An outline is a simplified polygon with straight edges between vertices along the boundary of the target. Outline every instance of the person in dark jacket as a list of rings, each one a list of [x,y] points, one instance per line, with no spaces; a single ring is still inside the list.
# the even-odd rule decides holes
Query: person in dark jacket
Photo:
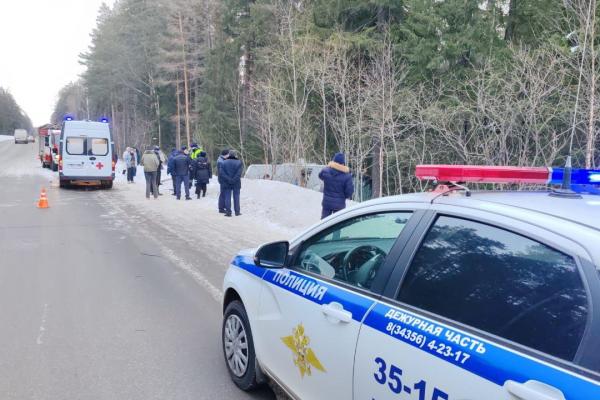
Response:
[[[175,196],[176,194],[176,181],[175,176],[172,172],[173,166],[173,162],[174,158],[178,153],[177,149],[173,148],[168,158],[167,165],[167,175],[171,174],[172,181],[173,191],[172,195]]]
[[[348,168],[345,164],[345,157],[343,153],[337,153],[327,167],[322,170],[319,174],[319,178],[324,182],[323,198],[322,203],[322,213],[321,218],[323,219],[346,207],[346,199],[351,199],[354,191],[353,180]]]
[[[181,185],[183,182],[186,195],[186,200],[191,200],[190,194],[189,179],[189,173],[190,169],[191,161],[189,157],[185,152],[185,147],[182,147],[182,150],[173,158],[172,163],[172,167],[171,172],[174,176],[176,180],[176,196],[179,201],[181,197]]]
[[[229,155],[229,149],[224,149],[221,153],[217,160],[217,168],[218,182],[220,186],[220,190],[219,194],[218,205],[219,212],[225,214],[225,198],[224,193],[223,182],[221,177],[220,168]]]
[[[207,152],[201,151],[197,157],[192,161],[192,167],[193,177],[196,181],[196,194],[198,199],[200,199],[200,195],[202,192],[202,198],[206,196],[207,189],[207,185],[212,177],[212,170],[211,165],[207,157]]]
[[[230,150],[227,159],[223,162],[219,168],[219,178],[222,182],[221,186],[224,196],[224,206],[225,216],[230,217],[232,216],[231,203],[231,197],[233,194],[234,208],[236,216],[241,215],[240,208],[241,175],[242,177],[243,167],[242,162],[237,157],[235,150]]]

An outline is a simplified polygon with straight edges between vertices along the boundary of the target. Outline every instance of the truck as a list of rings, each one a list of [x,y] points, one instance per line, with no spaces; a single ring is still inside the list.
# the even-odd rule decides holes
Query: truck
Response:
[[[21,143],[22,144],[28,144],[28,134],[27,130],[23,129],[15,129],[14,134],[14,138],[15,144]]]
[[[38,128],[39,150],[39,158],[43,168],[49,168],[53,171],[58,171],[59,150],[60,142],[60,137],[61,131],[59,126],[51,124],[47,124]]]

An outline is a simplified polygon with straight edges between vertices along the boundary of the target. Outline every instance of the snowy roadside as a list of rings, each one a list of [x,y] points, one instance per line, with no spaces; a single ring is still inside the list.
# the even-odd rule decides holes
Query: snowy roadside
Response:
[[[0,142],[7,141],[13,141],[14,139],[14,137],[9,135],[0,135]]]
[[[241,208],[242,216],[227,218],[218,212],[218,198],[219,188],[216,177],[210,181],[206,198],[196,199],[192,192],[193,201],[176,200],[172,193],[172,181],[164,169],[162,175],[161,195],[157,200],[145,198],[145,181],[142,167],[138,167],[135,184],[128,184],[122,172],[123,168],[121,161],[117,166],[117,175],[115,184],[111,193],[121,201],[134,206],[143,214],[157,220],[170,231],[216,254],[224,255],[216,259],[228,261],[242,248],[255,247],[265,242],[290,239],[308,227],[319,221],[321,208],[321,193],[289,184],[275,181],[242,179]]]
[[[57,174],[48,169],[42,168],[38,156],[38,148],[37,144],[14,144],[9,142],[14,140],[12,136],[0,136],[0,150],[7,160],[11,160],[11,162],[4,165],[0,165],[0,176],[25,177],[25,176],[38,175],[48,179],[50,182]],[[2,139],[6,137],[10,140]]]

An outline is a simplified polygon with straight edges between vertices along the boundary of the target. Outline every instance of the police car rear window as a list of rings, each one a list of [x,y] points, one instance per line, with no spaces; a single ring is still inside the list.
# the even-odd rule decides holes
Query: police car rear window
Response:
[[[403,302],[505,338],[509,340],[566,360],[573,360],[585,329],[588,312],[587,296],[575,262],[571,257],[538,242],[517,234],[485,224],[441,215],[428,233],[416,254],[402,284],[398,299]]]

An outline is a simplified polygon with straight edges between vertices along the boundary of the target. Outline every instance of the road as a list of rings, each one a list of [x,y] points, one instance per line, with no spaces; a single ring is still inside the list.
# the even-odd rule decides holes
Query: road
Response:
[[[114,201],[110,191],[60,190],[48,172],[22,173],[22,169],[33,168],[37,144],[15,145],[11,142],[2,142],[0,148],[0,225],[0,399],[274,399],[275,395],[268,388],[250,395],[239,391],[230,381],[223,359],[220,344],[221,309],[217,297],[224,270],[223,266],[215,266],[200,280],[183,267],[211,257],[204,257],[202,248],[192,248],[153,224],[151,216],[140,215],[128,206]],[[41,210],[35,207],[42,186],[48,187],[50,209]]]

